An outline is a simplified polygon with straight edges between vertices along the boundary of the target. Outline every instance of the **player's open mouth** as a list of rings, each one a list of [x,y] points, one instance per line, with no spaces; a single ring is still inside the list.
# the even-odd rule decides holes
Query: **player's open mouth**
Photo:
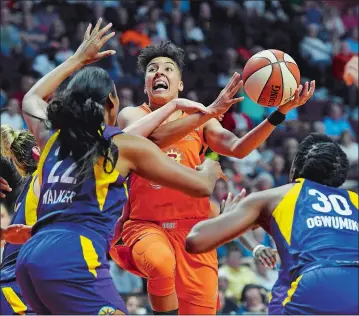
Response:
[[[168,84],[163,80],[157,80],[156,82],[155,80],[153,87],[153,91],[159,92],[160,91],[167,91],[168,89]]]

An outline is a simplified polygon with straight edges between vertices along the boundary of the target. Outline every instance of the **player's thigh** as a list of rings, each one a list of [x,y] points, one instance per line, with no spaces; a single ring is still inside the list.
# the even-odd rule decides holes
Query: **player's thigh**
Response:
[[[82,235],[75,232],[54,230],[34,236],[38,244],[33,247],[34,248],[27,262],[28,269],[33,285],[41,300],[46,306],[52,314],[95,314],[109,312],[114,313],[117,309],[126,312],[125,305],[122,300],[117,291],[109,273],[109,267],[106,255],[106,242],[96,236]]]
[[[112,279],[107,270],[102,272],[100,268],[98,271],[98,276],[92,281],[76,281],[76,276],[70,281],[53,281],[47,280],[42,282],[41,285],[42,296],[52,314],[63,315],[69,314],[96,315],[94,314],[103,315],[113,314],[117,311],[124,313],[128,313],[125,304],[116,289]]]
[[[24,313],[29,314],[33,313],[31,308],[26,302],[24,298],[18,285],[14,282],[1,283],[0,304],[0,315],[26,314]]]
[[[358,298],[359,294],[358,287],[358,268],[328,267],[310,271],[301,276],[291,284],[291,287],[283,304],[283,310],[285,314],[359,314],[359,307]]]
[[[203,306],[215,309],[217,307],[218,293],[218,263],[216,251],[200,254],[190,254],[185,251],[184,246],[187,233],[185,232],[177,232],[175,233],[170,233],[170,239],[176,254],[176,290],[179,298],[185,301],[187,300],[195,305]]]

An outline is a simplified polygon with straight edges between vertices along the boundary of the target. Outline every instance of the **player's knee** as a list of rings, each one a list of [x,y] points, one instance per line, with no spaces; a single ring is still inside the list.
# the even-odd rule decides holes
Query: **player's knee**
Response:
[[[173,277],[175,276],[176,264],[175,256],[169,246],[161,242],[155,242],[149,246],[144,255],[145,259],[146,269],[150,278],[154,278]]]
[[[154,234],[145,237],[136,243],[133,247],[132,253],[135,260],[136,264],[140,271],[146,275],[148,279],[151,279],[163,277],[174,277],[175,273],[176,266],[175,255],[171,248],[170,244],[166,241],[165,237],[158,234]]]

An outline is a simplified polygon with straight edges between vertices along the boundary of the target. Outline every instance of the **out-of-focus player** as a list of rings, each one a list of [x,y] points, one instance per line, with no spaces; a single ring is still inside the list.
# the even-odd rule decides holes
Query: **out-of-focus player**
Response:
[[[111,256],[122,268],[148,279],[148,292],[152,308],[155,314],[216,314],[218,291],[218,263],[215,251],[197,255],[189,254],[184,249],[185,238],[190,229],[197,223],[211,216],[210,212],[209,199],[196,199],[186,196],[180,192],[161,187],[156,183],[145,180],[133,174],[130,179],[129,205],[125,208],[129,214],[129,219],[123,226],[122,238],[117,245],[112,248]],[[309,88],[307,82],[301,96],[302,85],[297,89],[295,97],[292,101],[282,106],[267,119],[241,139],[224,128],[215,118],[227,111],[232,104],[239,100],[232,100],[241,85],[239,75],[235,74],[218,97],[208,108],[212,112],[207,114],[201,113],[185,115],[180,111],[173,111],[165,123],[146,136],[161,148],[170,157],[176,161],[192,168],[200,164],[208,146],[219,154],[241,158],[246,156],[268,138],[277,125],[285,119],[285,114],[292,109],[305,103],[314,93],[314,81]],[[119,114],[118,125],[123,128],[160,108],[171,108],[172,100],[176,99],[184,87],[181,77],[184,64],[184,51],[168,42],[145,48],[138,58],[139,67],[145,74],[145,84],[144,91],[148,97],[148,103],[136,108],[126,108]],[[118,226],[121,231],[122,220]]]
[[[353,84],[357,87],[359,87],[359,82],[358,78],[359,74],[359,61],[358,56],[353,56],[345,66],[344,70],[344,74],[343,78],[347,85],[353,85]]]
[[[36,209],[37,209],[38,199],[34,192],[33,186],[36,175],[37,162],[39,153],[34,136],[27,130],[16,131],[11,127],[7,125],[1,125],[1,155],[12,161],[15,167],[14,172],[18,172],[25,180],[22,191],[16,200],[14,214],[10,225],[27,225],[31,226],[36,222],[37,218]],[[21,291],[16,281],[15,269],[17,258],[21,245],[9,243],[9,235],[12,234],[11,229],[5,229],[1,235],[7,242],[4,247],[3,258],[0,269],[0,283],[1,287],[0,300],[0,311],[2,315],[21,314],[32,313],[32,309],[25,301]],[[5,192],[9,190],[6,180],[1,178],[2,188]]]
[[[186,249],[192,253],[200,253],[209,251],[243,233],[256,225],[260,225],[274,238],[280,257],[283,276],[289,280],[288,285],[282,293],[281,312],[285,314],[359,314],[358,295],[359,260],[358,245],[359,241],[358,228],[358,194],[339,188],[345,181],[349,165],[347,157],[338,144],[326,135],[312,134],[303,140],[294,159],[290,173],[292,183],[273,189],[251,194],[238,203],[236,199],[227,203],[226,212],[218,217],[198,224],[193,228],[186,240]]]
[[[88,67],[76,73],[62,94],[48,104],[46,100],[67,77],[84,66],[116,52],[112,51],[99,52],[101,48],[115,33],[107,34],[112,24],[100,29],[101,18],[94,29],[89,24],[82,43],[74,55],[38,81],[25,96],[22,109],[28,126],[33,133],[42,153],[38,166],[38,176],[34,183],[40,186],[38,212],[38,220],[31,230],[32,236],[21,248],[16,265],[16,276],[24,297],[37,314],[122,314],[126,312],[126,307],[117,292],[110,276],[106,257],[113,234],[115,224],[127,199],[125,180],[131,170],[150,180],[195,196],[208,196],[213,189],[216,181],[221,175],[220,164],[207,160],[202,166],[203,170],[198,172],[174,162],[163,154],[156,146],[146,139],[125,134],[120,129],[113,127],[118,113],[119,102],[113,81],[105,70],[95,67]]]

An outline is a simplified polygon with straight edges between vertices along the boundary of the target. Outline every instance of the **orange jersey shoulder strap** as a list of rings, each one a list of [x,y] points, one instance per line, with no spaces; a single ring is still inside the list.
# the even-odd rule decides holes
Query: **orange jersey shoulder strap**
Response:
[[[138,107],[142,109],[149,114],[152,113],[152,112],[148,105],[144,102],[143,104]]]

